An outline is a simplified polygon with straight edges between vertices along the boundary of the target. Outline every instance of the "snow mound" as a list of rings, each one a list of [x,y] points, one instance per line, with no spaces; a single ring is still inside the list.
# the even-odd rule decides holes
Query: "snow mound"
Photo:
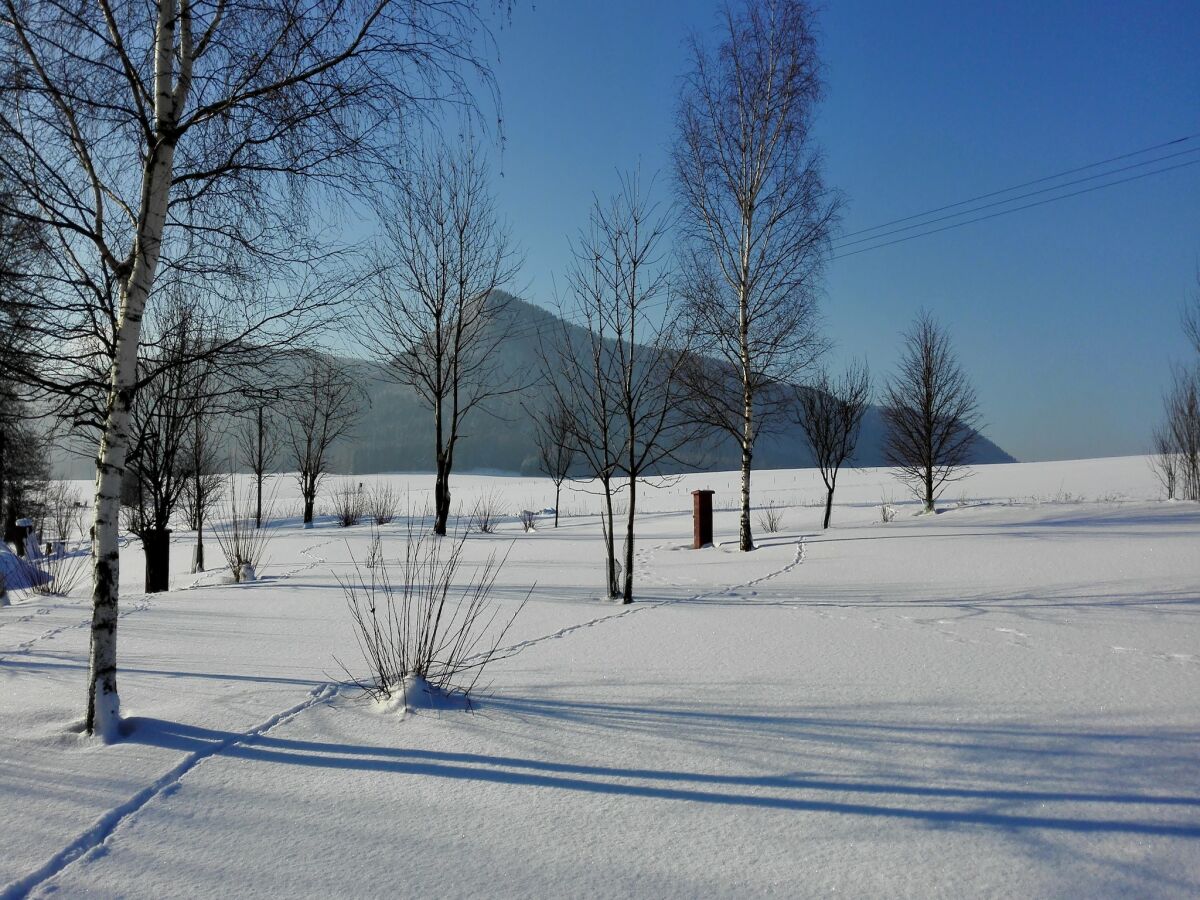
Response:
[[[5,546],[0,545],[0,575],[9,591],[24,589],[49,582],[50,576],[32,563],[18,557]]]
[[[402,714],[424,710],[441,710],[464,709],[470,706],[466,696],[460,693],[451,693],[445,691],[418,675],[408,675],[402,684],[392,689],[390,698],[380,704],[386,712]]]

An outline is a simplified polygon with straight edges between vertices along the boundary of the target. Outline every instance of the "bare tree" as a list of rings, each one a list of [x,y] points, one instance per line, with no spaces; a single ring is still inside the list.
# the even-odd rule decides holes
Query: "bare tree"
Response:
[[[541,471],[551,479],[555,487],[555,509],[554,528],[558,527],[561,486],[569,477],[576,458],[576,453],[571,443],[572,428],[570,411],[562,405],[561,399],[557,399],[547,413],[529,412],[534,422],[534,438],[538,453],[538,465]]]
[[[616,478],[620,464],[622,445],[619,432],[618,376],[602,312],[604,294],[590,286],[583,269],[585,265],[577,254],[577,266],[570,279],[575,320],[585,324],[574,330],[560,314],[556,334],[539,345],[543,378],[551,393],[553,406],[567,412],[568,443],[593,481],[599,481],[602,500],[601,522],[605,553],[605,582],[609,598],[621,597],[614,537],[614,494],[621,488]],[[566,303],[560,302],[560,307],[565,313]]]
[[[461,66],[475,66],[477,36],[488,31],[470,0],[372,0],[350,4],[326,0],[300,5],[228,0],[220,2],[106,0],[94,5],[63,4],[52,0],[3,0],[0,10],[0,169],[33,200],[31,216],[51,231],[58,246],[57,305],[40,309],[47,342],[93,341],[70,349],[91,355],[91,375],[82,379],[103,395],[95,500],[95,569],[86,730],[113,736],[119,717],[116,670],[118,516],[143,318],[159,274],[222,270],[232,275],[306,254],[307,190],[312,186],[361,189],[371,178],[360,169],[395,141],[397,124],[418,102],[449,96],[470,100]],[[227,309],[245,314],[247,333],[278,328],[290,309],[286,301],[265,312],[263,305]],[[43,374],[45,387],[62,390],[64,380]]]
[[[1179,476],[1182,462],[1170,424],[1155,429],[1150,460],[1151,469],[1165,491],[1167,500],[1175,500],[1178,496]]]
[[[976,394],[952,349],[948,332],[937,323],[930,313],[922,311],[905,335],[899,369],[885,387],[883,405],[885,427],[884,454],[887,462],[898,469],[897,474],[923,502],[926,511],[933,512],[935,500],[945,485],[965,477],[979,420]]]
[[[1196,353],[1200,355],[1200,271],[1197,271],[1196,278],[1197,285],[1191,303],[1185,306],[1182,316],[1182,324],[1185,335],[1195,349]]]
[[[21,362],[32,352],[36,333],[36,316],[21,297],[37,290],[37,272],[44,260],[46,250],[37,224],[13,214],[11,210],[22,205],[0,172],[0,519],[4,541],[13,543],[20,556],[26,552],[16,525],[17,518],[32,513],[31,502],[38,486],[48,475],[46,440],[35,424],[39,416],[31,401],[29,388],[22,377],[25,367]],[[6,149],[0,141],[0,154]]]
[[[329,470],[331,446],[339,439],[349,434],[361,415],[366,399],[351,373],[335,361],[319,353],[308,353],[301,362],[302,370],[297,382],[295,394],[288,407],[286,434],[284,440],[291,457],[303,499],[303,523],[310,528],[313,522],[315,503],[321,483]]]
[[[839,195],[823,184],[820,153],[811,134],[816,107],[823,93],[811,5],[803,0],[747,0],[722,9],[720,43],[711,51],[694,38],[691,43],[692,66],[680,98],[674,160],[686,239],[689,280],[686,314],[694,337],[695,363],[687,368],[694,418],[737,440],[741,451],[740,547],[753,550],[750,511],[751,470],[756,438],[791,405],[790,383],[796,383],[822,347],[815,325],[818,286],[841,203]]]
[[[220,449],[221,434],[214,421],[216,417],[202,398],[190,428],[184,455],[186,470],[181,505],[189,525],[196,533],[196,542],[193,555],[192,573],[205,572],[204,526],[221,500],[224,492],[225,478],[220,471],[222,459]]]
[[[189,480],[190,444],[206,403],[211,401],[206,389],[211,372],[203,353],[209,338],[198,307],[185,301],[174,300],[155,317],[161,321],[151,324],[151,348],[141,363],[159,371],[137,391],[130,409],[130,447],[126,461],[132,478],[124,483],[128,526],[140,538],[146,559],[145,589],[148,593],[169,590],[170,523],[183,498]]]
[[[866,365],[851,365],[840,377],[834,377],[824,369],[809,386],[797,390],[798,422],[806,436],[827,492],[823,528],[829,527],[837,478],[842,465],[853,457],[870,397],[870,376]]]
[[[602,288],[604,302],[597,307],[606,320],[612,342],[619,382],[616,394],[623,446],[618,469],[628,478],[622,598],[625,604],[633,601],[636,512],[639,480],[654,472],[696,436],[699,427],[677,413],[683,398],[683,365],[688,358],[686,348],[681,345],[670,294],[670,272],[660,259],[661,246],[668,224],[641,191],[637,178],[626,177],[618,194],[605,206],[594,204],[589,240],[586,246],[595,276],[588,282]]]
[[[1172,383],[1164,400],[1166,419],[1163,436],[1174,453],[1177,463],[1177,473],[1180,499],[1200,501],[1200,366],[1177,366],[1174,371]]]
[[[609,560],[610,592],[628,604],[633,598],[635,527],[639,481],[656,470],[694,436],[697,428],[676,412],[682,395],[681,368],[686,355],[678,345],[669,293],[669,270],[663,264],[661,246],[668,225],[641,191],[637,178],[625,177],[618,193],[607,203],[595,200],[588,225],[573,246],[575,263],[567,279],[579,312],[587,323],[588,338],[582,348],[561,341],[556,374],[547,372],[556,408],[565,412],[569,443],[590,461],[605,490],[605,539]],[[626,496],[623,578],[619,585],[616,579],[612,475],[626,475]]]
[[[1164,422],[1154,433],[1151,466],[1167,493],[1168,499],[1200,500],[1200,359],[1189,365],[1177,365],[1173,367],[1171,384],[1164,396]],[[1200,273],[1197,274],[1197,290],[1192,302],[1184,307],[1181,320],[1185,336],[1200,355]]]
[[[517,389],[503,369],[500,348],[509,334],[502,321],[509,296],[498,290],[515,276],[516,267],[508,231],[499,221],[490,192],[488,171],[475,146],[456,151],[443,145],[425,152],[415,170],[394,184],[379,213],[385,239],[380,249],[378,285],[361,330],[361,342],[383,365],[393,381],[412,387],[433,415],[435,449],[434,534],[445,536],[451,501],[450,480],[456,447],[466,418],[489,399]]]
[[[267,474],[273,471],[276,459],[280,450],[280,437],[277,423],[266,401],[260,401],[255,404],[248,414],[245,422],[235,435],[237,450],[242,462],[251,472],[255,487],[254,527],[262,528],[263,500],[263,487]]]

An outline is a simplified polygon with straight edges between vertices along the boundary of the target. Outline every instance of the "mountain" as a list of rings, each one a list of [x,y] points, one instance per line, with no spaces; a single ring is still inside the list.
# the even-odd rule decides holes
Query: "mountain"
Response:
[[[369,363],[362,367],[373,406],[351,440],[336,448],[335,462],[340,470],[357,474],[386,471],[432,471],[433,443],[431,417],[411,389],[389,382],[380,367]],[[536,449],[533,443],[533,425],[524,407],[536,409],[546,405],[545,391],[535,385],[517,396],[494,398],[485,410],[476,411],[466,421],[456,453],[455,469],[532,474],[537,472]],[[530,381],[540,367],[539,336],[553,337],[562,324],[552,312],[512,296],[504,312],[510,336],[504,344],[505,364],[515,379]],[[810,466],[813,461],[800,427],[784,422],[778,432],[761,436],[755,451],[755,468],[790,468]],[[882,453],[883,421],[880,409],[872,406],[865,416],[855,466],[885,466]],[[737,469],[741,457],[733,440],[714,440],[694,453],[687,468],[714,471]],[[977,464],[1015,462],[1014,458],[981,434],[975,444],[973,460]],[[567,328],[582,331],[572,324]]]
[[[352,360],[372,405],[351,436],[332,447],[332,472],[348,474],[433,471],[434,446],[431,416],[412,389],[389,381],[383,368],[374,363]],[[520,393],[497,397],[466,419],[456,453],[455,468],[459,471],[536,474],[538,470],[532,423],[526,410],[547,407],[546,390],[535,385]],[[540,369],[539,339],[555,337],[562,325],[557,316],[543,308],[510,296],[498,327],[507,329],[508,336],[503,344],[504,364],[516,384],[534,382]],[[808,467],[813,462],[800,426],[785,421],[777,432],[759,436],[753,464],[759,469]],[[688,454],[686,464],[667,469],[718,471],[738,469],[740,454],[733,440],[715,438]],[[882,450],[883,426],[881,411],[873,406],[865,415],[855,466],[884,466]],[[59,477],[89,479],[95,475],[90,446],[77,455],[57,453],[53,465]],[[1013,457],[981,435],[975,445],[973,463],[1015,462]],[[227,437],[223,456],[232,455],[233,443]],[[582,337],[582,329],[569,324],[565,326]],[[281,468],[287,469],[287,460],[280,460]]]

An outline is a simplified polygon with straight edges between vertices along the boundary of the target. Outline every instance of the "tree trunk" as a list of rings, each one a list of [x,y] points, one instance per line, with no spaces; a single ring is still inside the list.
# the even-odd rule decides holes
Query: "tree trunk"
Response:
[[[194,555],[192,570],[193,573],[201,573],[205,571],[204,548],[202,533],[203,524],[201,519],[197,524],[197,540]]]
[[[114,740],[119,734],[120,706],[117,685],[117,630],[119,595],[119,512],[129,434],[129,423],[143,315],[156,272],[167,211],[175,145],[161,140],[153,148],[144,173],[143,206],[129,278],[123,287],[109,386],[107,408],[97,459],[94,529],[93,611],[90,636],[89,667],[85,729],[89,734],[99,733],[106,741]],[[160,9],[160,20],[167,14]]]
[[[933,475],[932,467],[927,467],[925,473],[925,490],[924,503],[926,512],[934,512],[934,498]]]
[[[435,535],[444,536],[447,532],[447,524],[450,505],[450,494],[448,482],[449,468],[444,455],[439,454],[436,462],[435,489],[434,493],[435,505],[435,514],[434,531]]]
[[[169,590],[170,529],[149,529],[141,535],[146,565],[145,578],[145,593],[155,593]]]
[[[315,500],[315,488],[311,489],[306,486],[303,491],[304,508],[303,517],[303,522],[306,528],[311,528],[313,524]]]
[[[635,530],[636,480],[631,477],[629,484],[630,491],[625,543],[625,570],[623,574],[623,603],[628,604],[633,602],[633,574]]]
[[[740,551],[750,551],[754,549],[751,525],[750,500],[751,496],[750,486],[752,453],[749,444],[744,440],[742,444],[741,469],[741,511],[739,535]]]
[[[823,529],[828,529],[829,525],[830,525],[832,504],[834,496],[834,488],[831,484],[827,490],[827,497],[823,525]]]
[[[555,508],[554,527],[558,528],[559,511],[560,495],[561,483],[556,483]]]
[[[263,477],[265,469],[265,455],[264,451],[265,435],[264,409],[261,405],[256,408],[256,439],[257,443],[254,464],[254,470],[256,486],[255,528],[262,528],[262,493]],[[238,512],[234,510],[234,516]]]
[[[603,518],[606,556],[606,577],[608,596],[614,598],[620,596],[616,573],[615,543],[613,509],[611,483],[606,478],[603,482],[605,498],[605,511],[601,513]]]

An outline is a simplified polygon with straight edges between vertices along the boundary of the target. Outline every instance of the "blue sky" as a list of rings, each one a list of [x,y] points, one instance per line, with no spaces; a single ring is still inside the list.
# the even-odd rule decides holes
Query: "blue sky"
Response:
[[[1023,460],[1145,453],[1171,361],[1188,358],[1178,325],[1179,307],[1196,291],[1200,252],[1200,164],[831,262],[822,307],[836,365],[845,356],[865,357],[878,378],[888,374],[896,359],[898,334],[923,305],[947,324],[979,393],[988,436]],[[1200,131],[1200,3],[874,3],[834,0],[819,17],[829,92],[819,117],[828,180],[847,194],[844,234]],[[504,134],[497,199],[527,257],[518,292],[547,306],[568,259],[567,238],[584,220],[593,193],[611,194],[620,169],[656,173],[662,198],[669,199],[669,156],[678,81],[688,66],[683,37],[715,23],[715,2],[564,2],[515,7],[511,22],[497,33]]]

